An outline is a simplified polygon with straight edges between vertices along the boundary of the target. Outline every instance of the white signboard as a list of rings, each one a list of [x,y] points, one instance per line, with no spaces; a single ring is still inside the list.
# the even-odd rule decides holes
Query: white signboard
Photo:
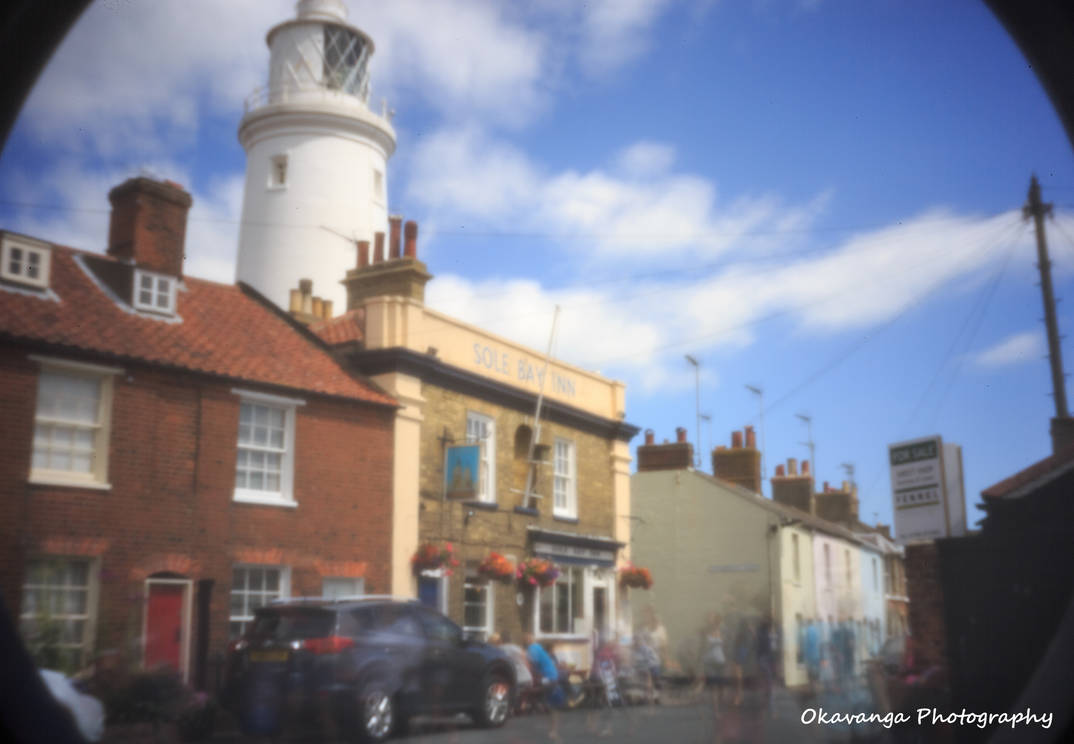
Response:
[[[943,501],[943,478],[941,464],[942,443],[939,436],[889,446],[889,453],[896,539],[902,542],[946,536],[946,520]]]
[[[896,540],[904,542],[965,534],[961,464],[961,449],[956,445],[944,445],[940,436],[935,436],[889,445],[889,454]],[[951,462],[945,464],[945,454]]]

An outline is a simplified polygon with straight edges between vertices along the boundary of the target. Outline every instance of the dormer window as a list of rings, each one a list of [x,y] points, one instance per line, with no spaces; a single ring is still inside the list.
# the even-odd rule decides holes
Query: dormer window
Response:
[[[47,288],[49,279],[50,253],[48,245],[27,239],[5,235],[0,246],[0,278],[21,284],[36,287]]]
[[[134,290],[134,307],[141,310],[170,315],[175,314],[176,278],[148,272],[136,268],[134,276],[135,285]]]

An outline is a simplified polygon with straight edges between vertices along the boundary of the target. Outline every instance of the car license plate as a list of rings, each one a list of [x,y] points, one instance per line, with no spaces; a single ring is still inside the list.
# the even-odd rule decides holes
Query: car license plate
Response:
[[[249,654],[249,658],[251,662],[286,662],[288,658],[288,651],[279,649],[274,650],[251,650]]]

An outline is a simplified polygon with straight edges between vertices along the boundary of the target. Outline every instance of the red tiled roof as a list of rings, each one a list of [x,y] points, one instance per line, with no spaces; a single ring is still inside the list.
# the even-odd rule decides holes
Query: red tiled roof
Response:
[[[309,329],[331,347],[351,342],[359,342],[363,340],[364,309],[360,308],[329,319],[317,321],[310,324]]]
[[[1002,498],[1007,497],[1019,490],[1040,480],[1061,467],[1074,461],[1074,446],[1070,446],[1060,452],[1047,457],[982,491],[982,498]]]
[[[52,250],[50,288],[59,301],[29,292],[0,290],[0,336],[14,340],[44,343],[252,382],[394,406],[397,401],[377,388],[346,373],[316,340],[292,325],[286,317],[252,292],[241,288],[188,277],[182,281],[186,288],[178,292],[177,313],[182,322],[168,322],[132,312],[92,280],[78,256],[115,263],[111,258],[55,245]]]

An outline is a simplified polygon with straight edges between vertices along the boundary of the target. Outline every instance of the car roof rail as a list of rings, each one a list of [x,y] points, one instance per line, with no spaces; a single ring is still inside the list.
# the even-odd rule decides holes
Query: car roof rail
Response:
[[[362,594],[358,595],[318,596],[277,597],[271,600],[270,604],[302,603],[323,603],[374,600],[390,600],[404,602],[417,602],[416,598],[403,596],[386,594]]]

